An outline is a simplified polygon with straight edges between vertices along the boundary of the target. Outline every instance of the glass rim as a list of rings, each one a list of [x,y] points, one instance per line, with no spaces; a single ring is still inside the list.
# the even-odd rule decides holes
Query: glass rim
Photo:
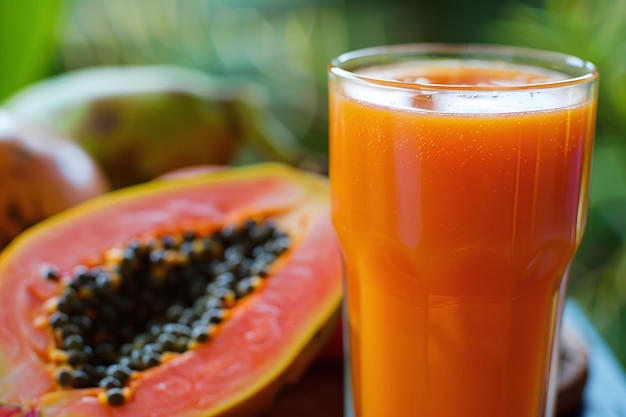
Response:
[[[328,66],[328,73],[346,79],[393,88],[417,90],[480,91],[516,91],[532,89],[549,89],[593,82],[599,78],[599,72],[594,64],[576,56],[554,51],[527,47],[480,43],[408,43],[394,45],[367,47],[346,52],[331,60]],[[351,69],[346,68],[347,64],[360,60],[384,56],[393,57],[428,56],[428,54],[457,54],[456,58],[470,58],[486,60],[495,62],[495,58],[508,58],[511,63],[522,63],[510,60],[516,58],[524,58],[536,60],[531,66],[548,69],[547,64],[560,64],[561,72],[568,77],[563,79],[514,85],[475,85],[408,82],[374,77],[356,73]],[[581,75],[573,75],[562,72],[569,68],[581,71]]]

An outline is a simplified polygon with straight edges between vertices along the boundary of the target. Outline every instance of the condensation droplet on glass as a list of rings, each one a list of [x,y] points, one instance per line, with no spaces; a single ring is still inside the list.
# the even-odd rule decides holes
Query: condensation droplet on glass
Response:
[[[495,98],[497,98],[499,96],[499,92],[497,91],[493,91],[492,93],[492,97]]]

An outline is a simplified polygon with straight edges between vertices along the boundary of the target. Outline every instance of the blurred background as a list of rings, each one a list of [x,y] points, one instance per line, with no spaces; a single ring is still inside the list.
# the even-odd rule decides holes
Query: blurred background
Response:
[[[414,42],[480,42],[503,43],[555,50],[576,55],[596,63],[601,73],[597,136],[592,175],[591,201],[586,235],[571,272],[570,295],[580,303],[621,360],[626,363],[626,0],[443,0],[433,1],[411,0],[156,0],[0,0],[0,101],[6,100],[32,83],[83,68],[96,66],[163,64],[186,67],[205,74],[226,85],[252,83],[262,89],[267,98],[263,103],[277,120],[275,128],[312,152],[323,155],[327,152],[326,66],[331,58],[347,50],[380,44]]]

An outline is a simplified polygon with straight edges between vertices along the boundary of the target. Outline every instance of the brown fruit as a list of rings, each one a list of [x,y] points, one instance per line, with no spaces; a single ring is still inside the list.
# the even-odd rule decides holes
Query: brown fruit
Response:
[[[50,132],[23,122],[8,112],[0,111],[0,249],[4,248],[14,237],[27,228],[45,218],[108,190],[108,183],[100,169],[82,148],[73,142]]]

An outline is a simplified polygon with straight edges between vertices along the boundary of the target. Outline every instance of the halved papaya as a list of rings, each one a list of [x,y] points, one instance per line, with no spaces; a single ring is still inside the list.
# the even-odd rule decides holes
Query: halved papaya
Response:
[[[341,265],[338,247],[329,217],[327,182],[322,177],[277,164],[260,164],[181,179],[158,180],[98,197],[47,220],[18,237],[0,256],[0,404],[23,405],[25,414],[35,410],[40,417],[105,416],[253,416],[269,405],[280,389],[300,377],[333,330],[341,301]],[[209,323],[209,337],[191,341],[179,353],[162,348],[157,362],[143,368],[126,363],[133,371],[123,387],[124,401],[107,401],[102,379],[75,387],[59,376],[62,369],[77,372],[119,366],[124,346],[134,348],[140,326],[153,325],[166,317],[167,304],[151,314],[158,316],[140,319],[142,309],[200,278],[181,279],[188,263],[176,262],[177,274],[165,293],[152,290],[152,284],[133,285],[131,309],[112,318],[97,311],[96,305],[108,308],[119,301],[109,287],[105,297],[96,286],[86,290],[77,282],[92,273],[93,277],[112,266],[125,278],[119,289],[132,284],[134,275],[122,269],[128,259],[121,255],[132,243],[144,238],[155,249],[168,237],[172,249],[172,235],[188,242],[190,234],[198,239],[220,238],[221,249],[210,253],[207,270],[224,263],[230,236],[269,223],[284,245],[256,277],[256,289],[234,294],[223,321]],[[86,314],[72,317],[71,326],[99,326],[98,332],[83,335],[85,347],[80,360],[69,359],[65,329],[55,327],[53,316],[74,314],[63,301],[70,293]],[[123,340],[120,331],[115,342],[107,339],[107,333],[134,322],[134,331]],[[114,346],[113,356],[94,355],[104,344]],[[215,274],[207,274],[208,287],[215,283]],[[85,364],[86,357],[93,358],[97,363]],[[154,279],[147,271],[141,279]]]

